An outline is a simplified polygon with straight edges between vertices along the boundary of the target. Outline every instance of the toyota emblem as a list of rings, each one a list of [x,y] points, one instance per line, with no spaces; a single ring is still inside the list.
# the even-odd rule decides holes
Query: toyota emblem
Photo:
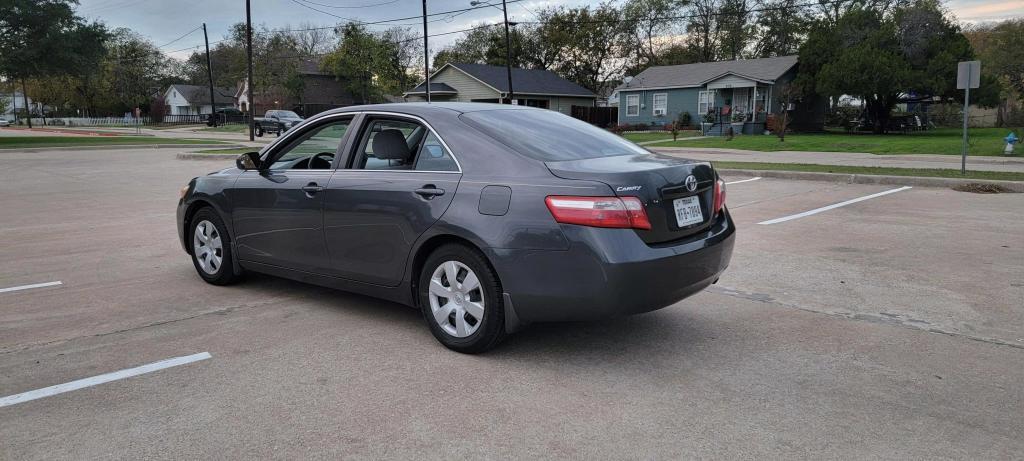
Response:
[[[687,190],[691,192],[695,191],[697,187],[697,180],[695,176],[689,175],[684,182]]]

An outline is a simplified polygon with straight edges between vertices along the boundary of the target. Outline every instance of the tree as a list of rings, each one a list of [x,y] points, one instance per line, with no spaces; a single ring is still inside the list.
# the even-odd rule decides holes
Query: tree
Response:
[[[75,15],[73,9],[77,2],[73,0],[3,0],[0,4],[0,34],[0,75],[22,83],[24,89],[27,79],[45,77],[53,75],[76,75],[94,67],[104,52],[104,44],[107,34],[105,27],[98,23],[86,23],[82,18]]]
[[[753,34],[754,27],[751,22],[751,0],[722,0],[719,10],[716,25],[719,30],[720,49],[719,56],[734,60],[744,58],[746,48]]]
[[[990,99],[995,95],[998,118],[997,123],[1001,126],[1006,126],[1011,123],[1010,117],[1015,102],[1024,100],[1024,19],[1012,19],[1000,22],[976,25],[966,30],[964,34],[971,44],[977,56],[982,62],[982,87],[979,92],[980,97]],[[972,101],[976,93],[972,90]]]
[[[657,62],[662,52],[668,45],[665,40],[666,35],[678,32],[682,28],[680,19],[666,20],[676,14],[679,10],[687,4],[689,0],[628,0],[622,7],[623,20],[627,23],[629,29],[628,36],[628,47],[631,51],[633,62],[626,71],[627,74],[636,74]]]
[[[627,61],[619,58],[629,46],[630,25],[622,21],[622,13],[610,3],[603,3],[595,7],[561,8],[541,11],[541,23],[537,31],[538,38],[546,42],[551,49],[558,50],[557,56],[549,68],[564,78],[568,79],[598,94],[614,78],[621,77]]]
[[[855,7],[844,13],[834,26],[823,20],[815,25],[800,52],[801,73],[796,83],[807,94],[816,93],[828,96],[853,95],[864,101],[875,132],[884,132],[891,111],[902,95],[914,94],[950,98],[955,97],[956,62],[971,59],[971,48],[957,27],[934,0],[916,0],[910,4],[894,7],[889,14],[880,9]]]
[[[716,25],[720,7],[718,0],[693,0],[690,10],[690,20],[686,27],[688,45],[699,62],[708,62],[715,61],[718,56],[718,46],[721,29]]]
[[[408,68],[403,67],[402,60],[403,53],[407,54],[412,53],[407,49],[403,51],[395,40],[389,39],[387,34],[379,34],[368,31],[365,25],[350,23],[340,27],[340,42],[336,49],[327,55],[323,61],[323,68],[337,77],[351,93],[360,97],[364,103],[382,101],[384,95],[397,94],[406,89],[403,84],[409,81]]]
[[[759,14],[754,31],[755,40],[753,54],[757,57],[766,57],[783,56],[797,54],[802,43],[802,39],[810,24],[810,15],[802,0],[767,0],[763,5],[763,11]]]
[[[105,84],[104,93],[108,102],[105,109],[109,113],[123,113],[148,103],[154,91],[159,89],[166,76],[168,58],[151,42],[128,28],[120,28],[113,31],[107,45],[107,52],[101,62],[102,80]]]

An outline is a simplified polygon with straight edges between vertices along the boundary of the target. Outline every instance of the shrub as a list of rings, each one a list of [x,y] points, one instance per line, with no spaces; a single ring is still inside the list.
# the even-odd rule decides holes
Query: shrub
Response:
[[[702,119],[703,123],[714,123],[716,118],[716,113],[715,115],[714,111],[709,110],[707,113],[703,114]]]
[[[691,116],[689,112],[684,111],[679,114],[676,125],[683,128],[690,127],[692,124]]]

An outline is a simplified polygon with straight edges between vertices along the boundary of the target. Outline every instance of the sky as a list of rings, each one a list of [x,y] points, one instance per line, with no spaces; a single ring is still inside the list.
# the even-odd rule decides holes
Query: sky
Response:
[[[211,43],[224,38],[231,24],[245,20],[245,0],[80,0],[78,15],[103,22],[112,28],[128,27],[150,39],[164,51],[175,57],[186,58],[192,50],[182,48],[203,46],[202,30],[191,31],[207,23]],[[271,29],[305,24],[328,26],[345,21],[334,16],[370,22],[418,15],[422,13],[422,0],[251,0],[253,23],[265,25]],[[1012,17],[1024,17],[1024,0],[949,0],[944,4],[961,22],[970,23],[1001,20]],[[499,0],[491,0],[498,3],[497,9],[486,7],[456,14],[432,17],[436,21],[429,24],[429,34],[457,31],[481,23],[496,23],[502,19]],[[600,0],[522,0],[509,5],[509,21],[530,21],[535,19],[534,11],[553,5],[577,6],[588,3],[596,5]],[[470,8],[469,0],[428,0],[428,14]],[[461,33],[431,38],[430,49],[435,51],[458,38]],[[423,25],[416,20],[404,20],[392,24],[409,25],[419,31]],[[387,25],[373,26],[383,30]]]

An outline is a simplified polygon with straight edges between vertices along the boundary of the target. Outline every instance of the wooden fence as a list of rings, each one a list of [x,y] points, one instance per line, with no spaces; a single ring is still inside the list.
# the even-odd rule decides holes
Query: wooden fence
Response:
[[[617,117],[618,107],[575,106],[572,106],[571,111],[572,117],[603,128],[609,127],[612,124],[617,123]]]

